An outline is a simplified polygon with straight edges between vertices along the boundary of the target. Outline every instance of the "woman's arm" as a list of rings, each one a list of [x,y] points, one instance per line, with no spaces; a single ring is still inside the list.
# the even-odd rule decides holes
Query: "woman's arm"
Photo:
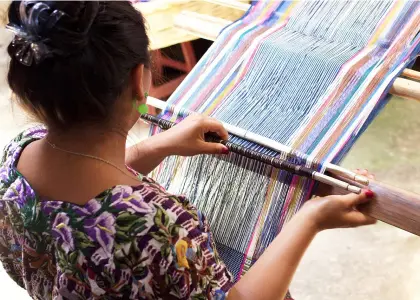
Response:
[[[209,143],[205,141],[205,134],[209,132],[217,133],[223,139],[228,139],[228,134],[221,123],[214,119],[198,115],[194,115],[188,117],[184,120],[174,127],[166,131],[151,137],[127,149],[126,154],[126,164],[138,172],[145,175],[149,173],[161,163],[164,158],[171,155],[188,156],[192,156],[200,154],[227,154],[228,150],[224,145],[216,143]]]
[[[169,144],[165,140],[164,132],[160,134],[155,135],[141,142],[130,147],[126,151],[126,164],[138,172],[145,175],[150,173],[154,169],[162,162],[164,158],[171,155],[171,149]]]
[[[317,233],[317,229],[313,222],[303,214],[298,213],[285,227],[250,270],[231,290],[228,296],[228,300],[245,299],[270,299],[283,300],[286,294],[293,276],[302,257],[311,242]]]
[[[375,220],[355,210],[356,206],[367,201],[367,199],[373,196],[372,192],[368,191],[360,195],[351,194],[343,196],[332,196],[310,200],[301,210],[284,228],[251,269],[246,274],[231,290],[228,296],[228,300],[269,300],[273,299],[278,300],[284,299],[291,281],[299,263],[310,243],[318,232],[325,229],[341,227],[352,227],[376,223]]]

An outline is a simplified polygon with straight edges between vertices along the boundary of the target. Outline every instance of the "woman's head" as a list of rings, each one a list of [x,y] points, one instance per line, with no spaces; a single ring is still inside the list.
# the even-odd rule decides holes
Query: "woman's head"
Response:
[[[112,122],[119,118],[122,125],[128,126],[136,116],[132,105],[136,97],[138,101],[144,101],[144,95],[150,84],[148,40],[142,15],[127,1],[13,1],[9,9],[9,23],[18,33],[8,48],[11,59],[8,77],[9,84],[19,101],[27,110],[52,127],[65,128],[86,124]]]

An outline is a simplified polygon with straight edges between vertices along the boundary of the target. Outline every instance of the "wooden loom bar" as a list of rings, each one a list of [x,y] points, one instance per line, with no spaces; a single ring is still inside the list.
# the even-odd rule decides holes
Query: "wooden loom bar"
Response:
[[[225,27],[231,23],[221,18],[217,18],[187,11],[182,11],[174,20],[174,25],[179,28],[199,37],[214,41],[222,30]],[[413,79],[413,80],[402,78],[396,78],[390,91],[391,94],[410,100],[415,100],[420,101],[420,83],[415,80],[420,80],[420,72],[409,69],[405,69],[401,75]],[[220,3],[226,3],[222,0],[217,1],[205,0]]]
[[[402,72],[402,76],[416,80],[420,81],[420,72],[410,69],[406,69]]]
[[[420,195],[397,188],[371,179],[367,188],[371,190],[375,193],[375,197],[368,203],[358,207],[360,211],[381,221],[399,228],[414,234],[420,236]],[[336,190],[341,194],[346,194],[345,190]]]
[[[420,82],[403,78],[396,78],[392,87],[390,91],[391,94],[407,99],[420,101]],[[420,72],[415,72],[418,73]]]

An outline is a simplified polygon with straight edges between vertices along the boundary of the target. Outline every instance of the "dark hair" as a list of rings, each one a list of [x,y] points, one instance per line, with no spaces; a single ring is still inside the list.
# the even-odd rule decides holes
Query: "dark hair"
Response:
[[[11,59],[8,77],[10,87],[25,108],[49,125],[64,127],[86,122],[95,122],[108,119],[113,110],[115,101],[129,82],[131,72],[139,63],[149,67],[150,60],[148,48],[149,44],[143,17],[128,1],[41,1],[51,9],[64,14],[49,31],[36,29],[43,45],[49,49],[49,55],[40,61],[29,65],[22,64],[17,54],[16,44],[12,42],[7,49]],[[13,1],[9,9],[9,24],[21,27],[25,21],[19,12],[21,1]],[[37,19],[36,26],[41,27],[48,21],[46,17]],[[33,2],[28,1],[27,10],[33,8]]]

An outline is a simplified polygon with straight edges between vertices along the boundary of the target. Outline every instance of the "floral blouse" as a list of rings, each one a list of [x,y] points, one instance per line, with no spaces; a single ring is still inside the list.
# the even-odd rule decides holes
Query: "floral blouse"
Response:
[[[41,200],[16,168],[19,157],[24,147],[33,141],[45,136],[46,130],[42,128],[33,128],[22,133],[5,148],[0,167],[0,260],[8,274],[35,299],[220,299],[224,299],[232,284],[232,277],[218,256],[206,219],[183,197],[171,195],[150,179],[144,177],[138,186],[119,185],[105,191],[82,206],[60,201]]]

